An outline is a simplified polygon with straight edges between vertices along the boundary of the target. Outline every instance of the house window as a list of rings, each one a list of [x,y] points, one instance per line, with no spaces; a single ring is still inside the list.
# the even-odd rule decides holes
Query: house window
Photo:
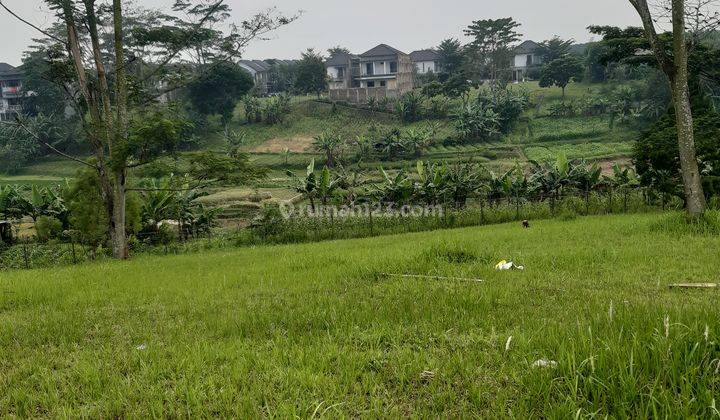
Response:
[[[344,78],[344,68],[342,67],[338,67],[337,70],[337,78]]]
[[[390,74],[397,73],[398,68],[397,63],[398,62],[390,62]]]
[[[375,86],[375,82],[373,81],[368,81],[367,83],[367,87],[370,88],[376,87]]]
[[[386,81],[380,81],[380,87],[385,87],[386,85]]]
[[[533,65],[533,56],[531,55],[527,55],[526,60],[526,66],[529,67]]]
[[[366,74],[369,75],[373,75],[374,73],[374,67],[373,63],[366,63]]]

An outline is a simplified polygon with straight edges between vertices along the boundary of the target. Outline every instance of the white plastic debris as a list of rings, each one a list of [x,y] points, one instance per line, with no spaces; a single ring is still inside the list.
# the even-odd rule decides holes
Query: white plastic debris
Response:
[[[520,270],[524,270],[524,266],[520,265],[516,265],[513,261],[510,261],[502,260],[495,265],[495,269],[500,271],[507,270],[515,269]]]
[[[141,351],[146,349],[147,347],[147,345],[145,344],[141,344],[137,346],[136,345],[136,350],[140,350]]]
[[[557,362],[553,360],[544,359],[540,359],[535,361],[532,365],[533,367],[552,368],[556,368],[558,364]]]

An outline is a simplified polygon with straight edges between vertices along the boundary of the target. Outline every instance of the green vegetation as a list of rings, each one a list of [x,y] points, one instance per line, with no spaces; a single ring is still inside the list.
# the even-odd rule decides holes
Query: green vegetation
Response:
[[[689,263],[714,260],[719,237],[666,231],[675,222],[662,215],[581,218],[573,221],[534,222],[528,231],[517,224],[295,246],[279,246],[173,257],[144,257],[128,262],[4,274],[0,302],[4,321],[0,330],[0,414],[13,416],[130,417],[165,416],[449,416],[527,416],[710,417],[713,413],[720,324],[716,316],[716,292],[669,290],[668,283],[708,281],[719,275],[714,265]],[[438,279],[386,277],[382,273],[481,278],[482,283]],[[495,272],[492,265],[506,257],[526,266],[524,271]],[[542,358],[557,367],[533,367]]]

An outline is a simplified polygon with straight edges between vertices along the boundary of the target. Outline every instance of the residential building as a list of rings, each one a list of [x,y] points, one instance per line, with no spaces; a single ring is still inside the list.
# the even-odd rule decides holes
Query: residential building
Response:
[[[512,65],[512,80],[515,82],[520,82],[532,78],[532,71],[538,68],[542,63],[542,57],[540,54],[540,45],[532,40],[526,40],[513,50],[514,55]]]
[[[244,69],[250,73],[254,81],[256,89],[263,94],[268,92],[269,72],[271,68],[271,65],[261,60],[240,60],[238,64]]]
[[[441,57],[438,51],[431,49],[424,49],[411,52],[410,57],[416,69],[417,74],[436,73],[440,71],[440,61]]]
[[[0,63],[0,121],[10,120],[14,118],[14,115],[22,111],[23,84],[22,83],[23,75],[22,71],[6,63]]]
[[[409,55],[385,44],[381,44],[361,54],[355,55],[342,53],[334,56],[327,60],[326,65],[329,82],[329,95],[331,99],[358,103],[367,101],[371,97],[378,99],[386,97],[397,97],[413,89],[413,63]]]
[[[274,67],[284,65],[288,66],[297,64],[297,60],[271,59],[265,60],[240,60],[238,64],[244,69],[250,73],[253,78],[256,87],[259,93],[266,94],[276,93],[274,87],[277,83],[273,83],[277,72],[273,72]]]
[[[359,82],[355,78],[360,75],[359,60],[358,56],[346,53],[338,53],[331,57],[326,61],[326,65],[328,77],[328,86],[330,90],[353,88],[359,87]]]

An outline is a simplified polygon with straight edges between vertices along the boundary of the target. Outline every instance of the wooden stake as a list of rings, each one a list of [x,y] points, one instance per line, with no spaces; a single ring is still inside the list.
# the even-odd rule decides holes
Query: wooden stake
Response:
[[[389,277],[417,278],[429,279],[442,280],[454,280],[476,282],[484,282],[484,280],[472,278],[451,277],[437,276],[426,275],[404,274],[381,273],[381,275]]]
[[[672,288],[717,288],[719,284],[715,283],[679,283],[677,284],[670,284],[669,287]]]

